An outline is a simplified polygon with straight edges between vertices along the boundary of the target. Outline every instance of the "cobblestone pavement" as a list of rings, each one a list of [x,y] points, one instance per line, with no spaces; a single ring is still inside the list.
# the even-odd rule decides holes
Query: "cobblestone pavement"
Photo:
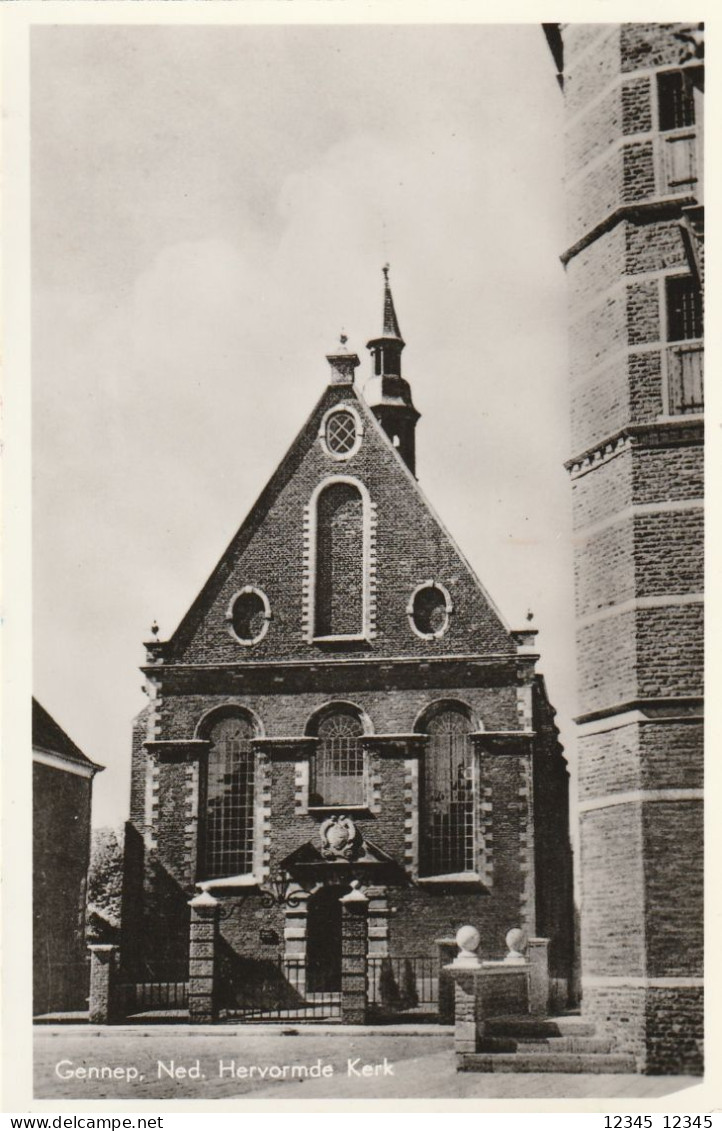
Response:
[[[288,1101],[312,1099],[511,1098],[658,1098],[700,1083],[692,1077],[645,1077],[621,1075],[492,1074],[456,1073],[450,1032],[439,1026],[405,1027],[384,1031],[355,1028],[256,1026],[203,1027],[167,1026],[92,1028],[85,1026],[35,1027],[35,1097],[39,1099],[134,1099],[138,1100],[264,1098]],[[677,1110],[686,1110],[682,1099]]]

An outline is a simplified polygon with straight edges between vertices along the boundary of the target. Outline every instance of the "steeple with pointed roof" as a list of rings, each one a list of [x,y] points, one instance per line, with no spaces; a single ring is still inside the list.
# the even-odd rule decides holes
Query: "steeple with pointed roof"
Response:
[[[405,345],[400,329],[389,281],[389,264],[383,266],[384,284],[383,319],[382,334],[366,343],[371,353],[373,369],[364,391],[367,402],[409,469],[415,474],[415,429],[419,414],[413,404],[410,385],[401,375],[401,354]]]

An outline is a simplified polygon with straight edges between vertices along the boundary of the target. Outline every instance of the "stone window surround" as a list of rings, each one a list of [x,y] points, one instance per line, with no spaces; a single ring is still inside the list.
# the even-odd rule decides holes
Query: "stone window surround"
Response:
[[[330,407],[323,416],[319,429],[318,436],[322,449],[327,456],[337,462],[345,462],[354,456],[358,451],[363,440],[364,428],[360,414],[352,403],[343,401]],[[328,422],[332,416],[340,412],[346,412],[354,418],[355,424],[355,438],[353,446],[346,452],[334,452],[327,444],[326,435]]]
[[[304,618],[306,625],[306,636],[309,643],[326,643],[361,642],[371,640],[374,634],[374,619],[375,600],[374,595],[375,567],[374,535],[376,510],[365,484],[355,477],[343,475],[331,475],[320,481],[316,486],[310,498],[306,513],[306,540],[304,570]],[[315,633],[315,618],[317,567],[317,515],[318,501],[323,491],[336,483],[343,483],[358,489],[362,502],[362,545],[363,565],[362,630],[360,634],[349,634],[319,637]]]
[[[694,280],[694,274],[689,270],[674,269],[660,274],[658,278],[658,304],[659,310],[661,353],[660,357],[662,413],[658,419],[671,421],[703,419],[703,409],[697,412],[674,412],[670,403],[671,399],[670,383],[671,375],[671,353],[675,350],[699,350],[704,364],[704,337],[685,337],[673,338],[669,336],[669,294],[668,281],[676,279]],[[703,306],[703,296],[699,301]]]
[[[195,813],[188,814],[199,832],[205,820],[205,812],[201,812],[200,801],[205,795],[205,779],[209,746],[208,736],[215,722],[228,717],[242,717],[250,722],[255,733],[250,742],[255,751],[254,769],[253,864],[251,872],[233,876],[204,879],[200,871],[200,854],[197,858],[196,869],[197,874],[196,883],[204,890],[211,890],[215,887],[248,886],[262,870],[263,850],[267,816],[264,798],[263,754],[258,749],[258,739],[264,735],[263,725],[257,714],[245,705],[232,702],[227,702],[214,706],[206,711],[197,722],[193,740],[168,741],[167,747],[177,746],[184,749],[186,759],[195,763],[198,781],[194,785]]]
[[[415,635],[425,640],[439,639],[447,633],[450,627],[454,606],[450,593],[442,583],[433,579],[429,579],[422,582],[413,590],[406,607],[406,612],[410,626]],[[446,619],[443,627],[431,633],[421,632],[416,625],[414,619],[414,603],[418,594],[427,588],[434,588],[439,590],[444,598],[445,603]]]
[[[260,642],[267,633],[272,615],[269,601],[265,592],[258,586],[249,584],[244,586],[234,593],[230,600],[225,616],[228,626],[229,633],[236,642],[245,647],[250,647]],[[246,639],[238,636],[233,625],[233,611],[236,600],[247,594],[253,594],[260,598],[264,607],[264,624],[261,630],[254,638]]]

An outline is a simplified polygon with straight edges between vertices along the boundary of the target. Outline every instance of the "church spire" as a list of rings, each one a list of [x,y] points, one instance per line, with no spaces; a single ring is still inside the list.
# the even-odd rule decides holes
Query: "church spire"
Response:
[[[403,341],[396,314],[388,277],[390,266],[387,262],[382,269],[384,276],[384,300],[383,323],[383,332],[384,336],[395,337]]]
[[[373,368],[371,377],[365,387],[366,399],[394,446],[411,471],[415,474],[415,426],[419,416],[413,404],[410,386],[401,374],[401,354],[405,346],[399,326],[389,281],[389,264],[382,268],[384,279],[383,318],[382,335],[367,342],[367,347],[371,352]]]

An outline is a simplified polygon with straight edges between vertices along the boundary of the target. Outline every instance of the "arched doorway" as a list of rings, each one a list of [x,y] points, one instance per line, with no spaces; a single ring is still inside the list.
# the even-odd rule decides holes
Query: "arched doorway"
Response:
[[[341,992],[342,908],[340,900],[350,889],[341,885],[328,885],[323,887],[310,898],[308,908],[306,950],[307,972],[307,992],[314,993]]]

